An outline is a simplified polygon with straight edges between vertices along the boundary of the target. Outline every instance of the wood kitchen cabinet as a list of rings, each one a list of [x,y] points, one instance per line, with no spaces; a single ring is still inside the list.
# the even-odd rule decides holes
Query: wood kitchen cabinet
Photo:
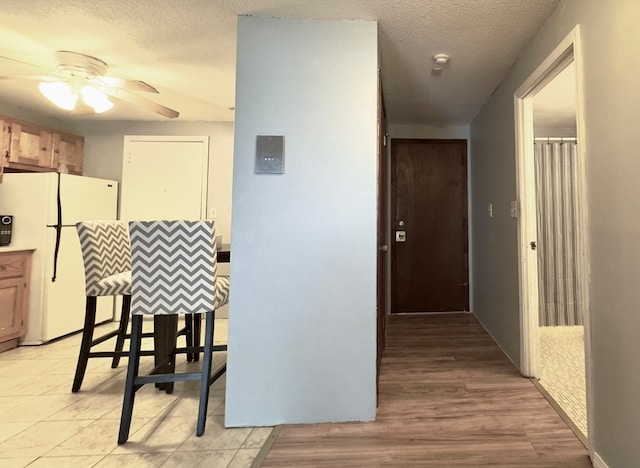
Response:
[[[21,251],[0,252],[0,352],[13,348],[18,346],[19,339],[25,335],[27,330],[27,318],[29,285],[32,250],[19,250]]]
[[[76,174],[82,174],[83,169],[84,149],[84,138],[76,135],[60,132],[53,133],[53,143],[52,166],[57,169],[61,164],[66,164],[69,173]]]
[[[26,172],[56,171],[61,163],[65,164],[69,173],[81,175],[83,170],[84,148],[84,137],[41,126],[7,116],[0,115],[0,123],[2,127],[2,137],[1,146],[3,162],[0,166],[0,182],[3,166],[5,171],[10,170]]]
[[[44,168],[52,168],[52,132],[36,125],[18,121],[10,121],[10,141],[9,156],[8,160],[9,164],[14,163],[21,165],[34,166]]]

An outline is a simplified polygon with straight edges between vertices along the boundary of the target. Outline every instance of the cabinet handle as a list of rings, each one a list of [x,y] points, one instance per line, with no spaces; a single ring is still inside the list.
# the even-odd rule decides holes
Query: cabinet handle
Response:
[[[54,149],[54,153],[59,154],[60,152],[57,148],[55,151]]]
[[[41,151],[46,151],[47,149],[47,147],[43,147],[42,146]]]

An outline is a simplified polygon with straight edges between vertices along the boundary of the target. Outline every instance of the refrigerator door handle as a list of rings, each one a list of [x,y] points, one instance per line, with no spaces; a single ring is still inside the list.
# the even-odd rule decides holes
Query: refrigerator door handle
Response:
[[[62,230],[62,216],[61,193],[61,175],[59,172],[57,175],[58,186],[57,184],[57,224],[54,226],[56,230],[56,238],[54,251],[53,266],[53,273],[51,281],[55,282],[57,274],[57,265],[61,234]]]

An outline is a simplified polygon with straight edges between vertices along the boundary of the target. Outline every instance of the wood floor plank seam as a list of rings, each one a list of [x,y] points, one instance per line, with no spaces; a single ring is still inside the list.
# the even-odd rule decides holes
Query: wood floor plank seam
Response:
[[[364,423],[336,423],[283,425],[260,466],[297,467],[325,466],[342,467],[390,466],[445,467],[591,467],[587,451],[572,431],[530,380],[522,376],[476,318],[470,314],[439,314],[415,316],[391,316],[388,321],[387,346],[383,355],[380,376],[379,404],[375,421]]]

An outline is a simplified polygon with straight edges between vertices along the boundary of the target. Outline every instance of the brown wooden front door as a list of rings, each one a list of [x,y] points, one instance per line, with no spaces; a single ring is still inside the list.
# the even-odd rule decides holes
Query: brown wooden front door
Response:
[[[468,286],[467,183],[466,140],[422,140],[394,139],[391,144],[392,190],[392,238],[391,291],[392,313],[465,311],[469,309]]]

